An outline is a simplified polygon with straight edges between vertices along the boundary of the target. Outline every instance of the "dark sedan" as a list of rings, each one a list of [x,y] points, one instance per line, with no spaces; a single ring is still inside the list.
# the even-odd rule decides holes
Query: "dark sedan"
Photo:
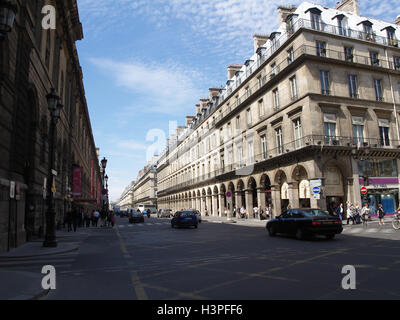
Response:
[[[173,228],[177,226],[178,227],[189,227],[194,226],[196,229],[198,226],[198,219],[196,213],[196,211],[177,211],[171,221],[171,227]]]
[[[266,228],[271,236],[275,236],[277,234],[283,234],[294,235],[299,239],[303,239],[308,236],[323,235],[328,239],[333,239],[336,234],[340,234],[343,230],[342,223],[338,217],[330,215],[329,212],[318,209],[291,209],[286,211],[276,218],[271,220],[267,223]]]

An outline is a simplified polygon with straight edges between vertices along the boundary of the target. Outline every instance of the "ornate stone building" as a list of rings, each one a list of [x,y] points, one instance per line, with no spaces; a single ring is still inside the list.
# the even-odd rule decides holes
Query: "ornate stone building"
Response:
[[[133,207],[136,208],[140,205],[152,205],[157,206],[157,168],[155,164],[157,162],[154,158],[145,168],[141,170],[137,178],[137,181],[133,188]]]
[[[74,168],[82,168],[81,192],[73,201],[87,207],[96,205],[96,199],[99,192],[100,174],[99,163],[87,108],[81,70],[75,42],[83,38],[82,28],[79,18],[76,0],[49,1],[31,0],[29,1],[15,1],[18,11],[12,30],[0,44],[0,192],[0,251],[19,246],[25,242],[28,236],[40,236],[44,230],[46,206],[44,187],[48,172],[49,123],[50,119],[46,98],[51,88],[55,88],[64,106],[57,126],[55,168],[57,175],[55,180],[56,222],[62,222],[64,214],[71,201],[70,197]],[[46,4],[54,5],[56,12],[56,29],[43,30],[42,25],[42,7]],[[16,182],[16,197],[10,199],[10,182]]]
[[[339,203],[348,201],[360,203],[367,200],[374,210],[380,201],[388,212],[393,212],[399,203],[400,135],[399,119],[400,105],[400,31],[399,20],[392,23],[360,16],[357,0],[345,0],[332,9],[306,2],[297,7],[278,7],[280,28],[271,34],[254,36],[254,55],[240,65],[228,66],[228,83],[222,88],[210,88],[210,97],[200,100],[195,117],[187,117],[186,128],[178,128],[160,159],[157,172],[159,208],[197,208],[204,214],[206,208],[211,215],[232,216],[234,208],[246,207],[251,219],[254,207],[272,206],[274,216],[278,215],[290,204],[292,208],[307,207],[327,209],[332,212]],[[314,196],[311,191],[313,186],[320,186],[321,193]],[[364,184],[369,191],[364,198],[359,191]]]

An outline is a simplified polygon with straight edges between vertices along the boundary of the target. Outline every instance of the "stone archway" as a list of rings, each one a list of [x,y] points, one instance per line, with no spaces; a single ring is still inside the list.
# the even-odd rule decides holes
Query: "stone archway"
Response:
[[[236,206],[235,186],[233,182],[230,182],[228,185],[228,190],[231,194],[231,200],[230,200],[232,205],[231,206],[230,211],[229,209],[230,214],[234,217],[238,216],[237,215],[238,208]]]
[[[256,180],[252,177],[250,177],[247,182],[247,188],[245,193],[246,199],[246,203],[247,207],[246,207],[248,214],[250,218],[255,218],[254,212],[254,208],[257,207],[258,209],[258,200],[257,185]]]
[[[290,196],[291,202],[292,207],[311,208],[311,195],[309,177],[308,173],[302,165],[298,165],[293,169],[291,179],[292,177],[292,183],[291,188],[292,188]]]

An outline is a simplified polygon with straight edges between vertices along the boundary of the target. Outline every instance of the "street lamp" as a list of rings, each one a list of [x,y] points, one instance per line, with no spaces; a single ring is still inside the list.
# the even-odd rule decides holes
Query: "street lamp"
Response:
[[[53,172],[54,164],[54,146],[55,132],[57,123],[60,118],[61,110],[63,107],[60,98],[56,93],[55,89],[53,87],[50,93],[46,96],[49,110],[51,118],[50,124],[49,141],[49,162],[47,183],[48,197],[48,206],[46,214],[46,232],[45,239],[43,243],[43,247],[56,247],[57,245],[55,230],[55,218],[56,214],[54,206],[54,196],[55,190],[53,190],[53,180],[54,176]]]
[[[7,33],[10,32],[13,26],[15,18],[17,12],[17,8],[16,5],[12,4],[11,1],[5,0],[0,0],[0,41],[4,39]]]

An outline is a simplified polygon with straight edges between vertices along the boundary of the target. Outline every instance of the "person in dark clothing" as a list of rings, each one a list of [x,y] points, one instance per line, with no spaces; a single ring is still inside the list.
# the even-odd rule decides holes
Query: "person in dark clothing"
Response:
[[[80,217],[80,213],[78,209],[76,208],[74,208],[72,212],[72,214],[73,228],[75,233],[77,230],[78,225],[79,223]]]
[[[66,220],[68,228],[68,232],[72,231],[73,215],[73,213],[71,209],[69,209],[66,216]]]

